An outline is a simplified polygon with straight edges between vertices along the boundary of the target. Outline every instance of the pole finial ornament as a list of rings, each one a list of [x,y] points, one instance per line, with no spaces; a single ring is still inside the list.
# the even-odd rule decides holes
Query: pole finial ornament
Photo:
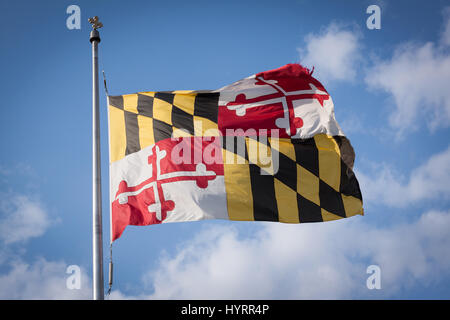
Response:
[[[96,30],[102,27],[103,27],[103,25],[99,20],[98,16],[94,16],[93,18],[89,18],[88,20],[90,24],[91,24],[93,29]]]

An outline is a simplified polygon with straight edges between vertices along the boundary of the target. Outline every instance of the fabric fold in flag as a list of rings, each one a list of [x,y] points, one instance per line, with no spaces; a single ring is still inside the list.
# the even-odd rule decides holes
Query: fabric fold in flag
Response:
[[[333,101],[321,83],[312,76],[309,70],[297,64],[289,64],[277,69],[259,73],[217,90],[197,91],[142,92],[108,97],[110,154],[111,240],[118,239],[128,225],[146,225],[207,219],[225,219],[247,221],[273,221],[289,223],[319,222],[340,219],[363,213],[361,192],[353,170],[355,154],[349,140],[345,136],[335,119]]]

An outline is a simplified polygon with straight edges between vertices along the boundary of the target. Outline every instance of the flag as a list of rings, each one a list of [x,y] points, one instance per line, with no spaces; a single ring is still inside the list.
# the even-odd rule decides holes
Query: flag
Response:
[[[361,192],[356,178],[352,170],[355,156],[352,146],[335,120],[333,100],[321,83],[312,76],[310,71],[298,64],[289,64],[280,68],[256,74],[216,90],[204,91],[184,91],[144,92],[108,97],[110,156],[111,240],[119,238],[128,225],[143,225],[207,219],[225,219],[245,221],[273,221],[289,223],[319,222],[340,219],[363,213]]]

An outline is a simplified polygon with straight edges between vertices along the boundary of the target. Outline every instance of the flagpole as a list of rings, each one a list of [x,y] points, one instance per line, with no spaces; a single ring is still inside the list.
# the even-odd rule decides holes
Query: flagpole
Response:
[[[92,109],[93,120],[92,124],[93,132],[93,189],[93,237],[92,241],[93,249],[93,300],[104,300],[103,255],[102,232],[101,174],[100,141],[99,107],[98,80],[98,44],[100,41],[100,36],[97,30],[103,26],[98,20],[98,17],[88,19],[92,25],[93,29],[90,34],[90,41],[92,45],[92,61],[93,71],[92,76],[93,84],[92,88],[93,92]]]

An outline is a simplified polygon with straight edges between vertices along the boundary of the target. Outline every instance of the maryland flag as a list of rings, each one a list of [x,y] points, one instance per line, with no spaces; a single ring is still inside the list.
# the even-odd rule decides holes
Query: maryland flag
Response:
[[[110,152],[110,180],[112,241],[119,238],[127,225],[143,225],[207,219],[225,219],[247,221],[273,221],[289,223],[320,222],[344,218],[363,213],[361,192],[353,171],[354,151],[349,141],[344,135],[334,117],[334,106],[331,98],[321,83],[311,76],[309,70],[297,64],[289,64],[277,69],[259,73],[217,90],[203,91],[142,92],[125,95],[108,97]]]

